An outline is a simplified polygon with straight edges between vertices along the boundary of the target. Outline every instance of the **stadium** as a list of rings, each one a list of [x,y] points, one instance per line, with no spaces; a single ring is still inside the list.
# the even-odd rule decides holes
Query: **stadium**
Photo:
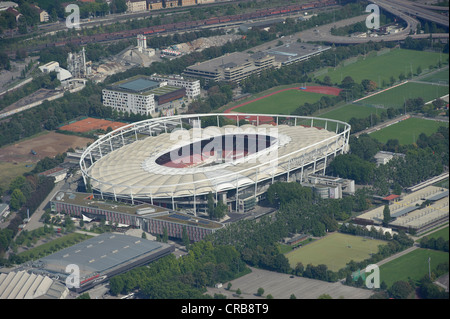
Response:
[[[133,203],[137,200],[173,209],[182,209],[195,215],[207,212],[208,196],[226,204],[229,211],[245,212],[253,208],[256,203],[263,198],[270,185],[276,181],[302,182],[308,174],[325,173],[326,165],[337,155],[347,152],[351,125],[337,120],[298,116],[234,113],[219,114],[188,114],[145,120],[121,127],[103,136],[87,147],[80,159],[80,166],[86,189],[102,198]]]

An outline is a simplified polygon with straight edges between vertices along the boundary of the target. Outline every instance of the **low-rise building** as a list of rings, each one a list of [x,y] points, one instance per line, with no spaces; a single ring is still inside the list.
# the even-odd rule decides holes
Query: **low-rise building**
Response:
[[[178,7],[178,0],[165,0],[164,3],[165,8],[171,8]]]
[[[0,220],[7,217],[9,215],[10,211],[9,205],[4,203],[0,203]]]
[[[148,0],[147,2],[148,10],[150,11],[163,9],[163,0]]]
[[[401,153],[396,153],[384,151],[379,151],[378,153],[374,155],[375,161],[376,159],[376,164],[377,166],[386,164],[391,160],[396,157],[403,157],[406,155]]]
[[[109,201],[94,197],[93,194],[69,192],[59,192],[50,202],[52,211],[58,213],[65,213],[75,217],[83,218],[83,216],[93,219],[104,219],[109,222],[113,223],[118,223],[141,229],[146,232],[156,235],[163,235],[166,230],[168,236],[181,239],[185,229],[190,240],[195,241],[201,240],[207,235],[225,226],[221,223],[199,217],[195,217],[190,215],[145,203],[134,201],[134,204],[128,204],[123,202]]]
[[[354,181],[337,177],[329,176],[314,174],[310,174],[302,184],[304,186],[313,188],[315,192],[319,194],[323,198],[330,198],[337,199],[342,198],[344,194],[350,195],[355,193],[355,185]]]
[[[191,6],[196,5],[196,0],[181,0],[181,6]]]
[[[126,5],[127,3],[128,12],[135,12],[146,11],[147,9],[147,2],[144,0],[127,0]]]

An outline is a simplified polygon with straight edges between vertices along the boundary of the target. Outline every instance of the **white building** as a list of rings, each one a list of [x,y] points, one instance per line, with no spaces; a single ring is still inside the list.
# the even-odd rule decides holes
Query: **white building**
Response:
[[[182,87],[186,89],[186,96],[189,98],[194,98],[200,95],[200,80],[186,79],[181,76],[177,75],[167,76],[155,74],[154,74],[149,78],[155,81],[162,82],[167,82],[167,84],[173,86]]]
[[[44,73],[49,73],[53,71],[57,73],[57,77],[60,82],[64,81],[68,79],[72,78],[72,73],[67,70],[59,66],[59,62],[52,61],[38,68]]]
[[[103,105],[112,107],[115,110],[125,112],[144,115],[150,115],[155,112],[155,101],[154,94],[144,94],[128,92],[114,90],[112,89],[105,89],[102,91],[103,95]]]

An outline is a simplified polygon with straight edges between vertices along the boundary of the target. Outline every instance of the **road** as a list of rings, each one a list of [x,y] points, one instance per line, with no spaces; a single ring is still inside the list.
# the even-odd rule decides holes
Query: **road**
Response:
[[[427,21],[437,23],[435,24],[449,28],[449,20],[448,16],[443,15],[440,13],[429,10],[431,9],[435,10],[436,6],[427,6],[429,7],[419,6],[411,1],[399,0],[388,0],[390,1],[382,0],[371,0],[370,2],[376,3],[377,5],[382,6],[391,12],[394,12],[390,10],[397,10],[409,16],[415,16],[422,19]],[[447,9],[448,12],[448,6]]]
[[[365,21],[369,14],[369,13],[363,15],[314,28],[301,32],[300,37],[304,42],[320,42],[346,44],[354,44],[365,43],[370,41],[377,42],[401,41],[409,37],[416,39],[430,38],[430,34],[413,34],[416,32],[419,21],[411,15],[410,16],[411,9],[405,9],[403,5],[396,0],[395,5],[392,4],[392,1],[377,0],[372,2],[376,3],[381,9],[389,12],[405,21],[407,25],[404,29],[397,33],[382,36],[361,38],[357,37],[339,36],[334,36],[330,33],[332,28],[338,28],[354,24],[360,22]],[[431,35],[433,38],[440,39],[444,38],[448,39],[449,35],[446,33],[436,33]],[[435,20],[438,21],[438,17],[433,15],[429,17]],[[440,18],[439,23],[445,23],[445,18]],[[418,8],[416,11],[429,11],[422,8]],[[448,17],[446,17],[446,23],[448,29]],[[439,17],[443,16],[438,14]]]
[[[58,182],[53,189],[49,194],[42,202],[36,210],[31,216],[29,221],[26,225],[24,229],[25,229],[29,231],[45,226],[44,225],[43,223],[39,221],[44,213],[45,212],[45,208],[49,202],[60,190],[65,183],[64,179],[63,181]]]

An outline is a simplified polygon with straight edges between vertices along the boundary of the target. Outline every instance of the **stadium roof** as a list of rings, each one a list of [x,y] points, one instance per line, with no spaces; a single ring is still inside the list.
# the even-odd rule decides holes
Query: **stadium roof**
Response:
[[[202,165],[191,167],[177,168],[158,165],[155,161],[158,157],[180,146],[180,140],[175,139],[169,132],[139,140],[115,150],[97,161],[89,169],[92,187],[104,193],[129,195],[132,191],[133,198],[141,198],[158,197],[163,198],[191,196],[195,194],[205,194],[209,192],[222,191],[253,184],[257,181],[268,179],[279,174],[286,173],[291,160],[304,159],[312,163],[313,151],[315,156],[323,156],[323,152],[329,153],[342,146],[345,141],[340,139],[336,142],[338,135],[334,132],[312,127],[280,125],[275,127],[266,124],[257,126],[257,130],[262,130],[270,136],[272,131],[277,133],[277,143],[268,148],[266,154],[270,151],[273,157],[276,153],[277,159],[284,158],[276,166],[263,162],[270,157],[262,158],[263,152],[258,152],[251,158],[246,158],[239,161],[228,162],[216,165]],[[228,131],[241,130],[255,130],[255,126],[249,125],[238,127],[231,125],[221,127],[215,127],[209,131],[210,136],[219,136]],[[191,128],[189,142],[194,139],[193,132]],[[254,172],[257,165],[259,171]]]

